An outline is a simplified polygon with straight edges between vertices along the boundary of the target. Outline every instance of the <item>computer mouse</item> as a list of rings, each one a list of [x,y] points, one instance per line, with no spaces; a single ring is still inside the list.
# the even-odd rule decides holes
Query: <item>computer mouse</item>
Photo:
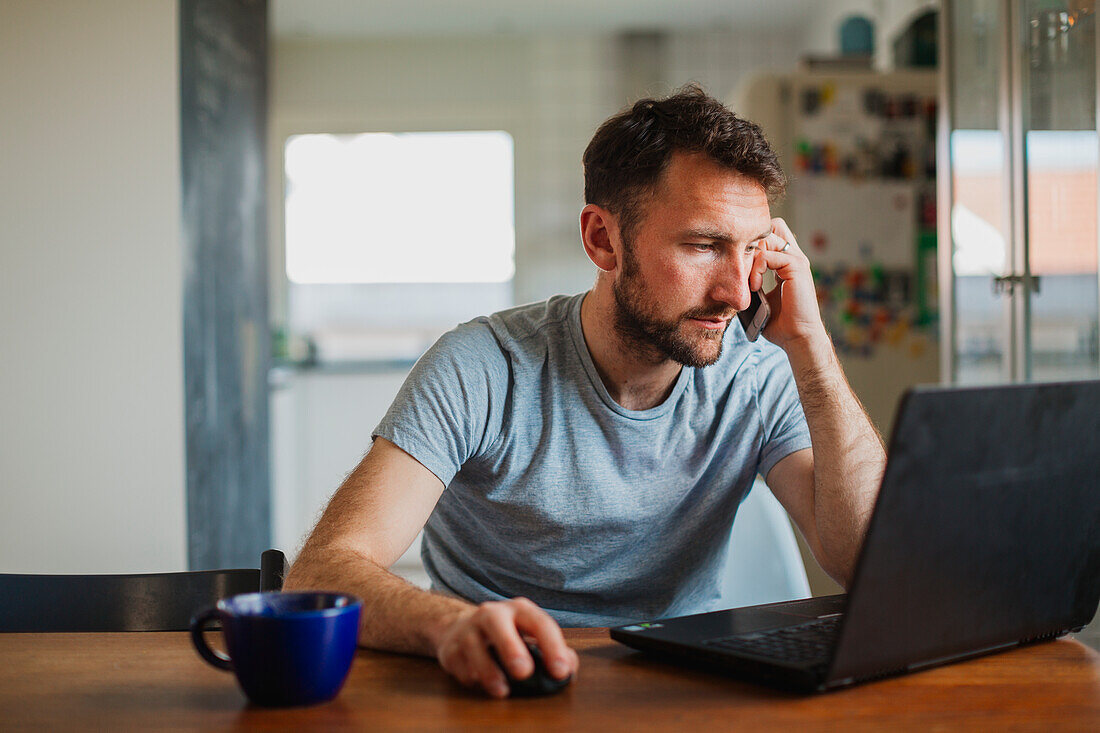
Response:
[[[530,676],[524,679],[516,679],[501,662],[494,647],[490,646],[489,650],[494,660],[505,674],[509,688],[509,697],[527,697],[553,694],[562,691],[572,680],[572,674],[563,679],[557,679],[550,674],[546,667],[545,661],[540,650],[534,643],[527,641],[527,647],[534,661],[534,671]]]

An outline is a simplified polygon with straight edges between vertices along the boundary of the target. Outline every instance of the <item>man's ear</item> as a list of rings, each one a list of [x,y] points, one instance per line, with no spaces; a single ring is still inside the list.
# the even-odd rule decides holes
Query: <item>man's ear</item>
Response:
[[[619,266],[619,255],[622,247],[617,218],[606,209],[594,204],[588,204],[581,210],[580,223],[582,242],[587,256],[601,271],[611,272]]]

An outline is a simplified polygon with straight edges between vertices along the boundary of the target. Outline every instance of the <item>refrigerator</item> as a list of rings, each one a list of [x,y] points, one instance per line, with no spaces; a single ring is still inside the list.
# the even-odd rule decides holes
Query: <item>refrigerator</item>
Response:
[[[936,145],[937,76],[934,71],[875,72],[844,70],[768,74],[751,77],[728,101],[734,112],[761,125],[777,153],[790,180],[786,196],[773,205],[773,215],[785,218],[811,262],[822,316],[853,389],[884,436],[888,435],[900,395],[912,384],[940,382],[936,268]]]

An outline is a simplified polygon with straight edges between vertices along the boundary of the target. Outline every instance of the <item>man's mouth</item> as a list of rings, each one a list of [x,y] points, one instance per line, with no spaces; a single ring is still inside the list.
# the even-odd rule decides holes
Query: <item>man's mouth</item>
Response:
[[[713,330],[718,330],[723,329],[728,325],[728,320],[723,318],[712,318],[691,318],[690,320],[706,329]]]

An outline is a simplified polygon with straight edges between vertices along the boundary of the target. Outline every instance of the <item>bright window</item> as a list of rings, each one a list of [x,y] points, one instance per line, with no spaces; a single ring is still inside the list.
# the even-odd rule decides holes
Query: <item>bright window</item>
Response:
[[[286,198],[285,203],[286,271],[290,282],[300,284],[402,283],[506,283],[513,278],[515,241],[514,214],[513,147],[511,135],[501,131],[441,132],[294,135],[285,145]]]

